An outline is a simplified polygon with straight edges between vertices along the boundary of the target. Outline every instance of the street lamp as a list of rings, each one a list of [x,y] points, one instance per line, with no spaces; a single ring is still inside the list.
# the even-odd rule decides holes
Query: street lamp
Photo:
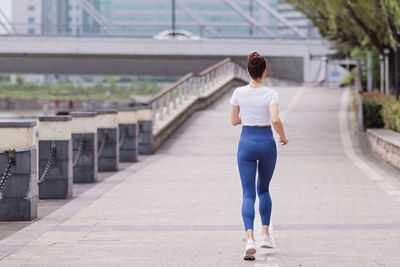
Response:
[[[172,11],[172,17],[171,15],[172,21],[172,34],[174,37],[175,33],[176,25],[175,26],[176,22],[175,23],[176,19],[175,15],[176,11],[176,7],[175,0],[172,0],[171,4],[172,8],[171,13]]]
[[[252,18],[254,15],[254,0],[249,0],[249,14]],[[250,35],[253,35],[253,24],[250,24],[250,28],[249,31]]]
[[[394,66],[394,83],[396,96],[396,100],[398,101],[400,92],[399,91],[399,79],[398,58],[399,57],[398,50],[398,34],[397,27],[395,27],[394,32],[395,41]]]
[[[368,92],[372,92],[373,75],[372,72],[372,53],[370,50],[367,55],[367,90]]]
[[[383,94],[384,94],[384,73],[385,69],[384,68],[384,57],[383,55],[379,55],[380,61],[380,93]]]
[[[389,58],[390,50],[386,48],[385,48],[383,52],[384,52],[385,58],[385,94],[388,95],[389,95]]]

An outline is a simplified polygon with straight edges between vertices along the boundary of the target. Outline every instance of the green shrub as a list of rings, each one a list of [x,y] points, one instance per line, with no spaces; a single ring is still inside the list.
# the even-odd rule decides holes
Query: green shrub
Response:
[[[369,128],[381,128],[385,127],[396,131],[400,131],[400,103],[396,102],[394,97],[375,93],[362,93],[363,111],[363,121],[364,127]]]
[[[376,98],[372,98],[363,96],[362,102],[363,110],[363,121],[364,127],[369,128],[382,128],[384,127],[384,123],[383,118],[381,113],[383,105],[381,100]]]
[[[395,131],[400,132],[400,102],[393,101],[389,101],[383,104],[382,116],[386,128],[391,129]]]
[[[355,73],[354,69],[352,70],[346,75],[342,78],[341,86],[344,87],[348,86],[352,86],[354,84],[355,80]]]

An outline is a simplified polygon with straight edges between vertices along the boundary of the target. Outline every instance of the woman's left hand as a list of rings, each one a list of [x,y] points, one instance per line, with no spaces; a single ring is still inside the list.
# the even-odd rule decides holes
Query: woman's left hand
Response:
[[[287,137],[285,136],[286,137],[281,138],[283,137],[280,137],[280,141],[278,142],[282,145],[285,145],[289,143],[289,141]]]

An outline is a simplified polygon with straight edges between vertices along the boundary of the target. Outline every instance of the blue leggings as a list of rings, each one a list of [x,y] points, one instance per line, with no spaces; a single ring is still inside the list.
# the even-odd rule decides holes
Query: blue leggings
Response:
[[[256,187],[255,183],[257,167],[258,169],[257,190],[259,198],[259,210],[262,222],[262,225],[269,225],[271,213],[272,205],[271,199],[269,191],[269,186],[275,167],[277,155],[276,146],[270,126],[260,127],[243,126],[238,147],[237,157],[238,167],[241,179],[243,192],[242,215],[246,231],[254,228],[254,220],[255,214],[254,207],[256,196]]]

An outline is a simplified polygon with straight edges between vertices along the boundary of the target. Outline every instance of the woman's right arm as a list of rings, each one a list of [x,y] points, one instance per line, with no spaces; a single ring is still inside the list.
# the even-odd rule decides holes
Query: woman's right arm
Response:
[[[239,106],[231,105],[231,122],[233,126],[235,126],[241,124],[240,111]]]
[[[289,141],[285,134],[282,121],[280,120],[279,115],[279,108],[278,104],[277,104],[273,103],[275,104],[270,104],[269,107],[270,112],[271,120],[272,125],[280,137],[280,142],[282,145],[286,145]]]

